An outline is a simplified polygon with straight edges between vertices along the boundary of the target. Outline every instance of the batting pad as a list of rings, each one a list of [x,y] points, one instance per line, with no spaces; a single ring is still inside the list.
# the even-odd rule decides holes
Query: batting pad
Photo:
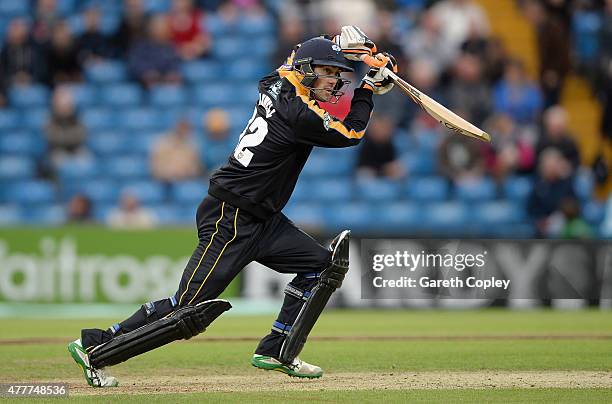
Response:
[[[215,299],[200,303],[194,306],[186,306],[179,309],[168,316],[153,322],[128,333],[115,337],[110,341],[94,348],[89,354],[89,359],[92,366],[96,368],[101,368],[118,364],[136,356],[180,339],[188,339],[203,332],[220,315],[232,307],[228,301],[220,299]]]

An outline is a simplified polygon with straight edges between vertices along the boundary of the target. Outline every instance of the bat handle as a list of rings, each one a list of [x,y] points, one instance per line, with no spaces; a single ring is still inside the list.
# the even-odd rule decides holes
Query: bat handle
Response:
[[[365,54],[360,56],[361,61],[362,61],[371,67],[380,68],[385,67],[389,60],[385,55],[379,54],[376,57],[371,55],[369,55]]]

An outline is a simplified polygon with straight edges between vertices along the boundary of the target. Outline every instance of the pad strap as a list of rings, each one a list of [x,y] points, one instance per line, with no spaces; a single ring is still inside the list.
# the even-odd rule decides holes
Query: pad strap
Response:
[[[186,306],[161,319],[154,321],[135,330],[115,337],[108,342],[93,348],[89,354],[89,359],[92,366],[96,368],[102,368],[108,366],[112,366],[125,361],[133,357],[180,339],[188,339],[204,331],[208,325],[223,313],[231,308],[231,304],[224,300],[216,299],[203,302],[195,306]]]

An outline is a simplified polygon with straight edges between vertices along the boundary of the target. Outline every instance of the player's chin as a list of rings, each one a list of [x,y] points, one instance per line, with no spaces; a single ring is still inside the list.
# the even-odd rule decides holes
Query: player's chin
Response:
[[[328,90],[318,90],[316,94],[318,99],[323,102],[329,102],[332,98],[332,91]]]

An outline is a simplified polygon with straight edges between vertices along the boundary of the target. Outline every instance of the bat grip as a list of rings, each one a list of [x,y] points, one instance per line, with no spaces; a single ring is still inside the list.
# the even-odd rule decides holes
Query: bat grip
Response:
[[[387,57],[381,54],[377,54],[380,56],[376,57],[369,55],[365,54],[360,56],[361,61],[362,61],[371,67],[380,68],[386,66],[389,60]]]

